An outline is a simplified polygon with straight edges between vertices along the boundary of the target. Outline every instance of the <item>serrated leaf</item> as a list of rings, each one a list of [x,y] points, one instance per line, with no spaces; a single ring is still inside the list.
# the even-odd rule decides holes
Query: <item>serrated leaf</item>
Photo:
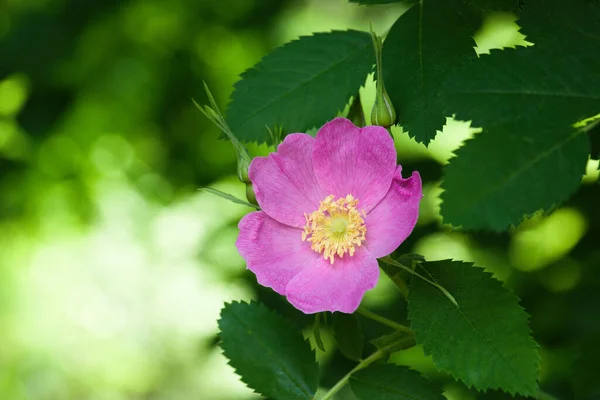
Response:
[[[315,34],[311,36],[305,36],[276,49],[255,66],[243,73],[240,81],[236,83],[227,114],[227,121],[233,132],[241,141],[262,143],[270,141],[267,127],[282,127],[285,133],[294,132],[304,132],[309,129],[323,124],[344,107],[351,96],[355,94],[364,83],[374,64],[374,54],[372,49],[371,36],[365,32],[349,30]]]
[[[253,303],[234,302],[225,306],[222,310],[219,322],[221,343],[225,355],[242,379],[248,386],[266,397],[280,400],[313,399],[318,386],[319,370],[309,343],[304,340],[302,334],[291,327],[287,321],[261,304]]]
[[[385,86],[398,116],[398,122],[414,139],[427,145],[436,136],[436,131],[441,129],[445,122],[444,104],[439,96],[441,86],[450,71],[460,65],[464,60],[475,56],[473,36],[479,22],[469,16],[468,9],[460,0],[449,0],[445,1],[424,1],[417,4],[398,18],[387,35],[383,49],[383,73]]]
[[[205,187],[206,188],[201,188],[198,190],[204,191],[217,196],[234,203],[250,207],[257,209],[261,208],[256,205],[252,204],[246,201],[240,199],[228,193],[213,188]]]
[[[518,121],[532,128],[539,127],[567,128],[576,122],[600,113],[600,69],[586,61],[588,54],[581,49],[573,48],[570,52],[557,55],[555,52],[548,52],[536,46],[524,48],[496,50],[466,64],[450,76],[443,90],[443,95],[447,113],[455,113],[459,119],[472,120],[474,125],[486,128],[488,124],[499,124]],[[565,132],[564,136],[568,136],[569,132]]]
[[[519,17],[519,23],[528,41],[534,42],[539,49],[546,49],[556,55],[561,53],[574,51],[578,53],[596,66],[600,65],[600,60],[597,56],[600,46],[600,2],[596,0],[527,0],[523,6],[523,10]]]
[[[536,344],[530,335],[527,315],[519,305],[517,297],[490,274],[470,263],[445,260],[422,264],[432,278],[451,292],[459,304],[457,308],[437,289],[419,279],[412,279],[408,301],[409,318],[416,335],[417,343],[422,344],[426,354],[431,355],[437,367],[448,372],[458,379],[479,390],[500,389],[512,394],[533,395],[537,389],[536,379],[539,362]]]
[[[509,128],[505,125],[488,125],[484,131],[465,143],[456,153],[456,157],[445,167],[441,209],[444,222],[467,229],[489,229],[497,231],[505,230],[509,225],[517,225],[524,215],[532,213],[540,209],[546,210],[563,202],[578,189],[585,170],[590,149],[589,138],[582,132],[567,128],[540,127],[518,124]],[[562,133],[572,131],[570,135]]]
[[[344,356],[352,360],[358,361],[362,358],[363,342],[363,336],[357,316],[354,314],[349,314],[334,312],[332,316],[332,321],[333,335],[340,351]]]
[[[426,379],[416,372],[408,368],[390,364],[372,365],[371,366],[356,373],[351,376],[349,381],[352,390],[359,400],[413,400],[417,399],[422,400],[443,400],[442,390],[438,385]]]

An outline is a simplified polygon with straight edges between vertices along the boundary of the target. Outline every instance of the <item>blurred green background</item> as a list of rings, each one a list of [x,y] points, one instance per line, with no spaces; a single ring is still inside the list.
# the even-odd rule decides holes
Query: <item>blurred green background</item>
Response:
[[[196,190],[208,185],[243,197],[244,188],[235,178],[235,155],[229,143],[219,140],[219,132],[194,108],[191,98],[206,104],[202,81],[206,81],[223,110],[237,76],[276,46],[310,32],[351,28],[367,30],[371,21],[377,33],[384,33],[405,8],[401,5],[366,8],[339,0],[62,0],[3,0],[0,4],[0,399],[69,399],[248,399],[257,397],[239,381],[217,347],[217,318],[224,301],[258,298],[288,317],[308,334],[312,318],[302,315],[271,291],[258,287],[235,249],[236,223],[248,210]],[[582,190],[569,203],[546,218],[538,214],[510,233],[468,235],[440,228],[439,203],[441,169],[461,142],[475,132],[468,123],[451,120],[427,150],[396,129],[399,158],[407,171],[418,169],[426,181],[419,225],[400,251],[418,252],[431,259],[453,258],[478,262],[517,291],[530,315],[535,338],[542,344],[542,384],[548,392],[566,398],[591,396],[600,393],[592,371],[598,364],[600,285],[598,236],[600,229],[598,162],[591,159]],[[478,50],[524,42],[510,15],[494,15],[477,37]],[[379,287],[367,295],[365,305],[397,320],[405,318],[405,306],[390,282],[382,278]],[[431,362],[416,348],[394,359],[445,381],[449,398],[474,399],[472,394],[432,368]],[[326,371],[323,386],[330,385],[352,365],[333,350],[326,331],[325,340],[331,351],[317,354]],[[375,96],[371,79],[361,92],[366,110]],[[382,328],[364,321],[367,337],[379,334]],[[253,154],[266,154],[270,148],[252,146]]]

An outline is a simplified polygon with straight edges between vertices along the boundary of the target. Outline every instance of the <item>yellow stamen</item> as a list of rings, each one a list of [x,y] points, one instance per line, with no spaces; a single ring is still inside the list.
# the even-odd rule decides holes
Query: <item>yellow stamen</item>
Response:
[[[333,265],[335,255],[342,257],[347,253],[353,257],[357,246],[361,246],[366,236],[366,226],[363,218],[365,214],[363,210],[355,208],[359,201],[349,194],[334,201],[335,195],[330,195],[324,199],[317,210],[309,214],[305,214],[306,222],[301,240],[311,242],[311,248],[318,253],[322,253],[325,259],[329,259]]]

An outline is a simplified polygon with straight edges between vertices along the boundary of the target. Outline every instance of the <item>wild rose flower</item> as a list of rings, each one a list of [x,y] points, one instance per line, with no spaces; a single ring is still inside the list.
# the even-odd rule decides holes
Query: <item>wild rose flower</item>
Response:
[[[421,178],[415,171],[409,179],[402,179],[401,167],[396,165],[396,153],[392,139],[384,128],[373,126],[358,128],[345,118],[337,118],[322,126],[315,138],[303,133],[289,134],[275,152],[266,157],[256,157],[250,165],[249,174],[261,211],[249,213],[239,223],[240,232],[236,246],[261,285],[271,288],[288,299],[295,307],[307,314],[325,311],[352,313],[356,310],[365,292],[376,285],[379,275],[377,259],[392,253],[409,235],[417,222],[419,204],[422,194]]]

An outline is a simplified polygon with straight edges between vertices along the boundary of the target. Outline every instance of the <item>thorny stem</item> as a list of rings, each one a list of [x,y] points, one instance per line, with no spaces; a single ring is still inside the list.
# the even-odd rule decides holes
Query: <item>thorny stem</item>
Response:
[[[362,307],[357,308],[357,313],[365,317],[382,324],[392,328],[398,331],[407,333],[412,335],[413,331],[408,327],[382,316],[368,310]]]

